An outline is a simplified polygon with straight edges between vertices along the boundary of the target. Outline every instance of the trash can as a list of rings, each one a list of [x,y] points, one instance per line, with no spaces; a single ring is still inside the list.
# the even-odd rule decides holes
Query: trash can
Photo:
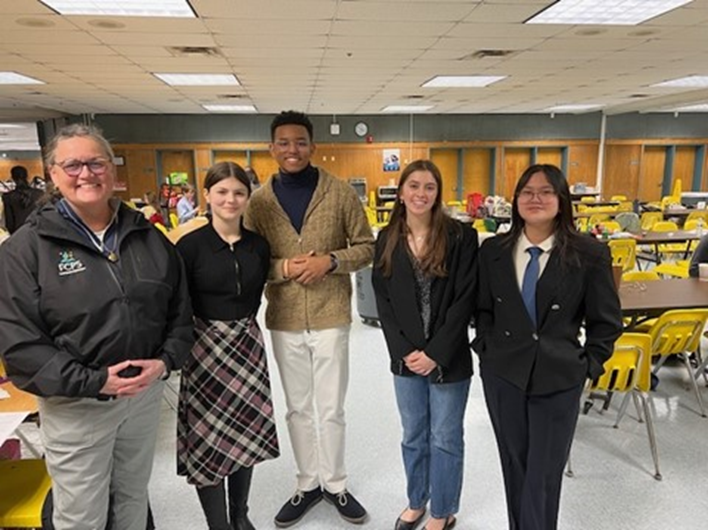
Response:
[[[368,266],[365,268],[355,272],[357,311],[364,324],[375,326],[379,326],[379,320],[373,288],[372,281],[372,267]]]

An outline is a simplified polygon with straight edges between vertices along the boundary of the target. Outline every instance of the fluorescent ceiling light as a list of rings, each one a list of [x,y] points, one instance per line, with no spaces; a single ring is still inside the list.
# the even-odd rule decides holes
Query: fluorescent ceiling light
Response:
[[[159,73],[152,74],[170,86],[207,86],[240,85],[238,79],[232,74],[181,74]]]
[[[693,0],[560,0],[525,22],[529,24],[568,24],[572,25],[581,24],[612,25],[636,25],[665,13],[688,3]]]
[[[581,112],[599,109],[602,105],[592,104],[568,104],[566,105],[559,105],[546,109],[546,112],[566,113]]]
[[[470,76],[437,76],[431,79],[422,85],[423,88],[442,87],[460,88],[471,87],[485,87],[491,84],[506,78],[506,76],[478,76],[472,75]]]
[[[13,85],[41,84],[46,84],[39,80],[19,74],[15,72],[3,71],[5,72],[0,72],[0,84]]]
[[[433,108],[433,105],[426,106],[420,105],[416,106],[410,105],[390,105],[382,109],[382,112],[397,113],[420,113],[424,112]]]
[[[187,0],[39,0],[44,4],[62,15],[91,15],[116,16],[163,17],[182,17],[197,18]]]
[[[0,123],[0,129],[19,128],[25,128],[26,126],[27,125],[12,124],[4,123]]]
[[[216,104],[207,104],[202,107],[208,111],[215,112],[245,113],[253,113],[258,112],[254,105],[238,105]]]
[[[695,75],[693,76],[683,77],[651,85],[651,87],[662,87],[685,88],[704,88],[708,87],[708,76],[703,76]]]

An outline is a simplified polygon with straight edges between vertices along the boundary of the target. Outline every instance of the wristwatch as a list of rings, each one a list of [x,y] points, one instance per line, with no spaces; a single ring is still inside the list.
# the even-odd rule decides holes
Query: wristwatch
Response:
[[[328,273],[332,273],[333,272],[337,269],[339,265],[339,261],[337,257],[333,254],[330,254],[330,267]]]

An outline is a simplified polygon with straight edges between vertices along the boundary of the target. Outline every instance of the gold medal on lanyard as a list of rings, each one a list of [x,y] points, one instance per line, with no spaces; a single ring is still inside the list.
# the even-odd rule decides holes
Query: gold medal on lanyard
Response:
[[[118,255],[114,252],[110,251],[107,257],[109,260],[110,261],[114,263],[118,261]]]

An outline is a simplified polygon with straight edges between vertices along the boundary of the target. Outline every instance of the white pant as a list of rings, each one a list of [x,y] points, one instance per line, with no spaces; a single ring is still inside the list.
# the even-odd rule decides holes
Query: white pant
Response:
[[[298,472],[297,479],[299,490],[308,491],[321,486],[331,493],[339,493],[346,488],[346,471],[344,462],[345,442],[345,423],[344,404],[348,381],[349,334],[350,325],[330,329],[292,332],[271,330],[274,354],[285,393],[287,409],[286,419]]]
[[[53,521],[56,530],[104,530],[108,514],[110,493],[112,504],[114,530],[145,530],[147,517],[147,487],[151,472],[164,382],[158,381],[136,397],[104,401],[88,398],[68,398],[60,397],[40,398],[39,403],[41,437],[45,449],[47,469],[51,477],[54,506]]]

